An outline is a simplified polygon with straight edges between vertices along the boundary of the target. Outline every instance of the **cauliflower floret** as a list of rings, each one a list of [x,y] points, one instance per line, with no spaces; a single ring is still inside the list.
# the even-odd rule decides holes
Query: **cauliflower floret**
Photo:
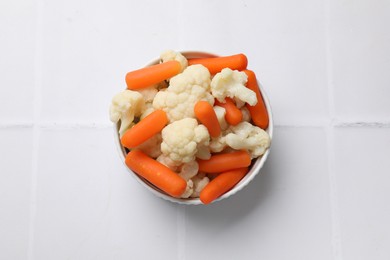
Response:
[[[242,122],[237,125],[232,127],[231,126],[232,133],[227,134],[225,137],[226,144],[231,147],[238,150],[243,149],[247,149],[250,153],[252,158],[256,158],[262,155],[270,145],[270,138],[267,132],[262,129],[247,122]]]
[[[219,100],[217,101],[224,102],[225,97],[235,98],[247,103],[253,107],[257,102],[256,93],[245,86],[247,80],[247,76],[244,72],[234,71],[229,68],[225,68],[219,73],[215,75],[211,82],[211,87],[212,95]]]
[[[246,103],[243,101],[237,98],[234,98],[234,100],[236,107],[240,109],[245,106]]]
[[[163,154],[170,157],[172,161],[186,163],[193,161],[198,150],[198,146],[203,145],[207,145],[210,137],[206,127],[203,125],[198,125],[197,119],[189,118],[185,118],[174,122],[165,127],[162,131],[162,137],[163,141],[161,145],[161,149]]]
[[[142,113],[140,117],[140,121],[141,120],[156,110],[154,108],[152,104],[153,103],[145,103],[145,105]]]
[[[191,179],[187,181],[187,184],[185,192],[181,195],[181,198],[189,198],[193,193],[193,182]]]
[[[193,182],[193,192],[190,196],[194,198],[199,197],[200,193],[203,189],[210,181],[208,177],[207,177],[203,174],[199,174],[195,176],[191,179]]]
[[[170,122],[173,122],[185,118],[194,118],[194,106],[198,100],[204,100],[208,102],[212,105],[214,104],[214,98],[210,93],[210,74],[207,68],[201,65],[193,65],[186,68],[183,73],[181,73],[171,78],[169,87],[164,91],[159,91],[155,97],[153,103],[153,107],[156,109],[161,109],[166,112]]]
[[[196,157],[203,160],[207,160],[210,159],[211,155],[210,149],[209,146],[209,142],[205,143],[201,145],[198,145],[198,150],[196,154]]]
[[[156,158],[160,156],[161,154],[161,148],[160,148],[162,140],[162,137],[160,133],[158,133],[138,146],[136,147],[139,149],[149,156],[153,158]]]
[[[177,172],[181,163],[182,162],[176,162],[171,159],[167,156],[163,154],[162,154],[156,158],[156,160],[170,169],[175,172]]]
[[[210,143],[210,151],[214,153],[217,153],[222,151],[226,146],[226,140],[225,136],[222,135],[216,138],[212,138],[212,141]]]
[[[209,147],[211,152],[216,153],[223,151],[227,145],[226,142],[226,135],[232,132],[230,128],[228,128],[224,131],[223,131],[219,137],[213,138],[211,139]]]
[[[155,110],[153,107],[153,100],[155,96],[158,92],[157,85],[155,85],[153,86],[137,90],[143,97],[145,104],[142,113],[140,117],[141,120],[151,113]]]
[[[152,103],[154,98],[158,92],[157,86],[153,86],[145,88],[144,88],[137,90],[143,97],[145,102],[148,103]]]
[[[244,107],[243,107],[240,109],[242,113],[243,116],[242,121],[249,122],[251,121],[251,116],[249,111],[245,105]]]
[[[223,107],[218,106],[214,106],[213,108],[215,112],[219,123],[221,128],[221,130],[226,130],[228,127],[229,126],[227,122],[226,121],[225,117],[226,111]]]
[[[181,168],[181,170],[179,174],[182,177],[186,180],[188,180],[195,176],[198,173],[199,167],[198,163],[195,161],[191,161],[191,162],[183,164]]]
[[[110,107],[110,120],[116,124],[120,119],[121,123],[119,131],[121,137],[124,133],[130,126],[133,121],[135,116],[140,116],[143,110],[145,102],[141,94],[135,91],[128,90],[124,90],[113,97],[111,106]]]
[[[182,70],[181,68],[181,72],[182,71],[187,68],[188,64],[188,62],[186,58],[179,52],[176,52],[172,50],[167,50],[163,52],[162,52],[160,56],[161,60],[164,62],[166,62],[171,60],[175,60],[179,62],[180,62]]]

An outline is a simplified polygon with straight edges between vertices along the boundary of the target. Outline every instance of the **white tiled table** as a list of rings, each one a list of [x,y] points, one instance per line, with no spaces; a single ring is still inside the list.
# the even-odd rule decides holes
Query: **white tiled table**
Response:
[[[123,0],[97,1],[1,0],[0,5],[0,69],[1,73],[0,106],[0,259],[186,259],[331,259],[335,260],[390,259],[390,5],[388,0],[240,1],[135,1]],[[124,73],[144,65],[165,49],[186,50],[201,50],[227,55],[242,52],[247,54],[250,68],[256,71],[271,101],[276,127],[270,157],[262,171],[248,187],[229,199],[207,206],[185,207],[161,200],[150,194],[129,175],[118,157],[108,116],[108,106],[113,95],[124,88]]]

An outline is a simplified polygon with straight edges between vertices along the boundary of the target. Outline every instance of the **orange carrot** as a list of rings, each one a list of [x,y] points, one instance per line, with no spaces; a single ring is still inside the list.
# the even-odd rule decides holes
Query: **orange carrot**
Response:
[[[213,154],[209,160],[204,160],[198,159],[199,169],[200,172],[211,173],[218,173],[230,170],[244,167],[248,167],[251,163],[251,159],[250,155],[247,151],[244,150],[228,153],[214,155]]]
[[[248,63],[247,58],[244,54],[236,54],[236,55],[220,57],[208,58],[201,58],[189,59],[188,61],[188,65],[201,64],[207,68],[211,72],[209,73],[213,75],[219,72],[223,69],[225,68],[229,68],[233,70],[242,70],[246,69]]]
[[[174,76],[181,72],[181,64],[177,61],[174,60],[158,64],[143,68],[127,73],[126,77],[126,81],[128,89],[133,90],[144,88],[156,84]]]
[[[185,180],[177,174],[164,165],[153,159],[149,157],[140,150],[133,150],[128,153],[126,157],[125,162],[128,167],[139,175],[147,180],[158,188],[162,190],[168,194],[174,197],[179,197],[183,194],[186,189],[187,184]]]
[[[257,82],[256,76],[254,72],[250,70],[244,70],[248,77],[247,84],[246,86],[257,94],[256,95],[258,101],[256,105],[252,106],[248,104],[246,104],[246,106],[250,113],[252,120],[256,126],[257,126],[263,129],[267,129],[269,123],[269,119],[266,107]]]
[[[162,110],[156,110],[147,116],[136,124],[131,128],[125,132],[121,139],[122,146],[129,148],[133,148],[139,145],[161,131],[165,126],[169,122],[166,113]]]
[[[209,132],[212,137],[217,137],[219,136],[221,132],[221,128],[217,117],[215,112],[213,108],[208,102],[204,101],[199,101],[195,104],[194,108],[194,112],[197,119],[207,128]]]
[[[229,171],[224,172],[220,174],[215,178],[208,183],[200,193],[200,199],[205,205],[210,203],[228,191],[236,185],[248,172],[248,168],[244,167],[246,168],[241,168]]]
[[[220,101],[216,100],[216,105],[223,107],[226,111],[225,118],[227,122],[231,125],[236,125],[242,121],[243,116],[241,110],[237,108],[233,100],[232,99],[227,97],[226,99],[225,97],[225,103],[219,102]]]

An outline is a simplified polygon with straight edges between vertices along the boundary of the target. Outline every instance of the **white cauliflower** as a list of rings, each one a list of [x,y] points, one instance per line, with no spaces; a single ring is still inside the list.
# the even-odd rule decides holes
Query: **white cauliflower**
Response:
[[[171,78],[169,87],[163,91],[159,91],[155,97],[153,103],[153,107],[156,109],[161,109],[166,112],[170,122],[173,122],[185,118],[194,118],[194,105],[200,100],[204,100],[208,102],[212,105],[214,104],[214,98],[210,93],[210,74],[207,68],[201,65],[193,65],[188,67],[181,73]]]
[[[193,182],[191,179],[187,181],[187,184],[185,192],[179,197],[183,198],[189,198],[193,193]]]
[[[181,65],[181,71],[182,71],[187,68],[188,64],[188,62],[186,58],[179,52],[176,52],[172,50],[167,50],[163,52],[162,52],[160,56],[161,60],[164,62],[171,61],[169,60],[174,60],[178,61]]]
[[[197,119],[189,118],[185,118],[174,122],[165,127],[162,131],[162,137],[163,141],[161,145],[161,150],[164,155],[169,157],[172,161],[186,163],[193,161],[198,150],[198,146],[204,145],[208,145],[209,139],[210,137],[206,127],[203,125],[198,125]]]
[[[234,98],[234,102],[237,108],[241,109],[241,108],[245,106],[246,103],[243,101],[237,98]]]
[[[135,116],[140,116],[143,111],[144,106],[145,102],[141,94],[135,91],[129,90],[124,90],[113,97],[112,102],[110,108],[110,120],[116,124],[119,120],[121,121],[119,133],[121,137],[124,133],[130,126],[133,121]]]
[[[190,196],[194,198],[199,197],[200,193],[203,189],[210,181],[208,177],[207,177],[203,174],[198,174],[191,179],[193,183],[193,192]]]
[[[206,142],[203,144],[198,145],[198,150],[196,154],[196,157],[203,160],[207,160],[210,159],[211,155],[210,149],[209,146],[209,142]]]
[[[153,101],[155,96],[158,92],[157,85],[155,85],[153,86],[137,90],[136,91],[140,93],[142,95],[145,102],[145,104],[142,113],[140,117],[141,120],[151,113],[155,110],[153,107]]]
[[[241,111],[243,116],[242,121],[249,122],[251,121],[251,115],[249,111],[246,106],[244,106],[240,109]]]
[[[226,135],[232,132],[230,128],[227,128],[226,130],[222,132],[220,136],[216,138],[212,138],[212,139],[209,146],[211,152],[216,153],[223,151],[227,145],[226,142]]]
[[[163,154],[162,154],[156,158],[156,162],[157,161],[164,165],[173,171],[176,172],[178,171],[179,167],[181,164],[181,162],[176,162],[171,159],[167,156]]]
[[[188,180],[195,176],[198,172],[199,170],[199,166],[197,162],[198,161],[191,161],[191,162],[183,164],[181,167],[181,170],[179,174],[182,177],[186,180]]]
[[[157,133],[159,134],[156,134],[152,137],[147,140],[135,148],[137,148],[139,149],[149,156],[153,158],[156,158],[160,156],[161,154],[161,150],[160,145],[161,147],[162,138],[161,133]]]
[[[185,191],[181,196],[181,198],[188,198],[193,194],[194,190],[194,184],[192,178],[197,175],[199,168],[198,163],[195,161],[191,161],[191,162],[183,164],[180,171],[179,175],[187,181],[187,186]]]
[[[230,133],[225,136],[225,140],[226,144],[232,148],[239,150],[243,149],[247,149],[250,153],[252,158],[256,158],[262,155],[270,145],[270,138],[267,132],[262,129],[247,122],[242,122],[237,125],[231,127],[232,133]]]
[[[145,105],[142,113],[140,117],[140,120],[144,119],[144,118],[156,110],[154,108],[152,104],[153,103],[145,103]]]
[[[234,71],[229,68],[225,68],[220,72],[215,75],[211,82],[211,87],[212,95],[216,98],[221,102],[224,102],[225,98],[228,97],[238,99],[242,101],[247,103],[252,106],[256,105],[257,101],[256,93],[245,86],[247,80],[247,76],[244,72]]]
[[[221,130],[226,130],[229,126],[227,122],[226,121],[225,116],[226,112],[225,108],[224,108],[220,106],[214,106],[213,108],[216,114],[219,124],[221,128]]]
[[[142,96],[143,97],[145,102],[148,103],[152,103],[154,98],[158,92],[157,86],[149,86],[151,87],[144,88],[137,90]]]

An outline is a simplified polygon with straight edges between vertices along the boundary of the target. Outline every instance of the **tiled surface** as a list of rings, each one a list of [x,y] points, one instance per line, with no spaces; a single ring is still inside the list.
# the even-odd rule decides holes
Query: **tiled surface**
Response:
[[[176,210],[175,205],[163,203],[148,193],[130,176],[118,159],[115,146],[112,141],[112,129],[103,129],[67,129],[61,130],[43,129],[40,135],[40,143],[38,167],[37,210],[35,221],[34,244],[34,250],[33,255],[35,259],[109,259],[117,257],[123,259],[130,255],[140,260],[145,251],[144,242],[150,243],[157,252],[167,250],[165,254],[171,258],[176,256]],[[150,206],[144,208],[145,203]]]
[[[1,103],[0,115],[1,123],[5,120],[10,123],[25,121],[31,121],[32,115],[33,100],[32,98],[35,80],[34,75],[35,69],[36,25],[36,9],[34,4],[34,0],[21,0],[17,1],[0,1],[0,30],[1,34],[0,63],[1,78],[0,97],[0,105]]]
[[[41,43],[44,47],[41,63],[43,75],[42,112],[42,121],[81,122],[107,122],[107,107],[111,100],[112,93],[125,88],[125,76],[126,72],[145,65],[160,55],[160,50],[170,48],[178,40],[173,31],[169,32],[167,28],[174,28],[177,21],[171,17],[147,22],[151,6],[156,9],[163,8],[174,11],[175,7],[174,2],[146,1],[141,6],[139,2],[119,1],[75,1],[43,1],[43,34],[41,38]],[[153,53],[145,57],[144,53]],[[168,39],[161,42],[162,37]]]
[[[385,0],[366,1],[362,0],[354,1],[343,1],[331,0],[330,29],[330,47],[332,52],[333,82],[334,86],[336,115],[344,120],[369,121],[385,120],[390,121],[390,104],[389,100],[390,64],[390,27],[389,23],[390,3]]]
[[[0,190],[0,247],[0,259],[26,259],[28,254],[29,227],[30,223],[30,203],[32,167],[32,130],[27,128],[11,129],[0,129],[0,171],[1,175]]]
[[[221,259],[251,259],[255,256],[259,259],[332,259],[330,210],[329,197],[329,181],[327,173],[326,138],[324,130],[320,128],[284,128],[276,128],[271,159],[260,176],[244,190],[230,199],[213,204],[208,207],[191,207],[186,209],[186,259],[207,259],[209,251],[201,251],[193,255],[189,254],[206,244],[210,244]],[[277,246],[284,250],[275,250]],[[313,159],[307,161],[308,156]],[[311,157],[314,152],[317,156]]]
[[[388,162],[390,135],[389,43],[390,6],[388,1],[336,1],[332,0],[298,1],[178,1],[87,1],[7,0],[0,3],[0,28],[4,39],[0,43],[0,66],[2,73],[0,96],[0,259],[209,259],[332,259],[336,260],[375,259],[389,259],[390,232],[388,199],[390,195],[390,166]],[[130,176],[117,156],[107,112],[111,97],[124,87],[124,76],[127,71],[141,67],[167,48],[182,50],[204,50],[226,55],[241,52],[248,54],[250,68],[256,70],[272,104],[276,127],[271,155],[262,172],[248,187],[229,199],[207,206],[184,207],[163,201],[150,194]]]
[[[359,129],[342,128],[335,131],[335,166],[336,186],[338,197],[338,204],[340,219],[341,242],[343,253],[346,259],[389,259],[388,245],[390,238],[390,227],[389,223],[390,215],[389,193],[390,187],[389,177],[390,167],[390,162],[387,157],[390,153],[390,128],[368,128],[364,127]]]

